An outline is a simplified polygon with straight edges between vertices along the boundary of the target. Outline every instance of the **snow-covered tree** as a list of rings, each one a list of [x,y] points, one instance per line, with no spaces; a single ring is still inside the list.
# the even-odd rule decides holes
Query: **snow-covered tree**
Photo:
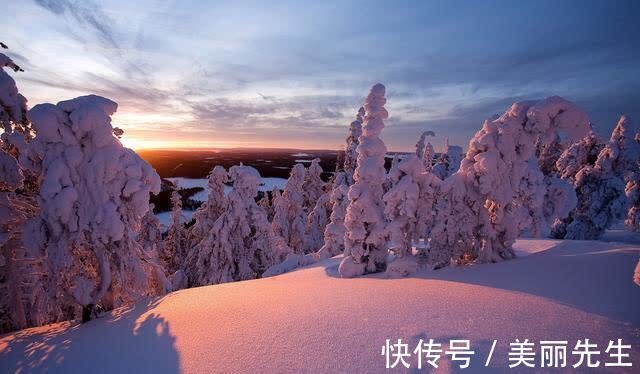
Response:
[[[480,245],[480,215],[486,215],[482,202],[474,188],[470,188],[465,174],[458,172],[441,182],[435,200],[435,216],[430,241],[428,245],[425,262],[432,268],[436,269],[451,264],[466,264],[475,260],[478,256]]]
[[[626,215],[625,223],[632,231],[640,231],[638,224],[637,212],[640,205],[637,189],[640,182],[640,134],[628,116],[622,116],[619,120],[611,135],[608,147],[604,149],[597,162],[602,164],[606,168],[610,167],[615,175],[622,177],[625,184],[625,194],[627,198],[627,205],[629,209]]]
[[[417,181],[419,189],[419,193],[416,217],[416,227],[413,240],[418,243],[421,238],[426,242],[431,235],[431,231],[435,222],[435,211],[436,201],[442,182],[439,178],[432,173],[426,172],[421,174],[417,177]]]
[[[560,158],[563,153],[568,149],[557,141],[554,141],[550,144],[546,144],[544,145],[540,143],[538,147],[538,154],[539,166],[541,170],[544,175],[555,175],[563,171],[556,168],[556,163]],[[571,147],[571,144],[567,145]]]
[[[268,191],[264,191],[262,198],[259,199],[257,203],[260,207],[264,209],[267,214],[268,221],[272,221],[274,212],[272,201],[278,192],[279,194],[279,191],[275,185],[271,192],[271,199]]]
[[[47,301],[42,294],[42,285],[39,281],[42,273],[42,258],[33,256],[25,248],[21,239],[21,226],[36,213],[37,208],[31,196],[16,193],[16,189],[21,189],[25,178],[15,158],[0,148],[0,333],[46,323],[50,320],[45,306]]]
[[[427,130],[422,133],[416,145],[416,154],[419,160],[423,161],[425,171],[431,171],[432,165],[432,161],[435,155],[434,149],[431,143],[426,141],[427,136],[434,137],[435,133],[432,131]]]
[[[552,237],[576,240],[596,240],[617,220],[621,219],[626,211],[626,199],[623,180],[614,174],[610,168],[596,164],[596,167],[586,166],[577,173],[574,185],[578,199],[578,204],[576,208],[567,218],[557,221],[553,228]]]
[[[301,164],[296,164],[292,169],[290,176],[285,185],[283,194],[274,200],[274,209],[275,211],[272,224],[275,233],[284,239],[288,246],[297,254],[301,254],[304,250],[306,217],[304,209],[304,196],[303,187],[305,180],[305,167]]]
[[[611,135],[608,146],[600,153],[596,163],[607,164],[602,167],[610,168],[614,174],[621,177],[626,183],[636,176],[638,171],[638,160],[640,160],[640,144],[636,139],[636,135],[638,134],[638,130],[627,116],[622,116],[619,120]]]
[[[542,140],[562,138],[562,134],[582,130],[581,123],[589,123],[586,114],[574,104],[559,97],[551,97],[537,103],[526,102],[516,103],[500,117],[486,121],[470,142],[469,149],[461,164],[460,173],[464,175],[463,182],[467,184],[466,192],[476,196],[481,204],[475,204],[476,214],[480,221],[480,231],[478,236],[481,241],[478,262],[494,262],[515,257],[512,246],[520,231],[522,221],[529,218],[522,213],[532,214],[530,210],[518,209],[520,196],[541,196],[536,190],[523,190],[528,188],[537,189],[542,188],[545,184],[535,183],[522,183],[524,177],[532,173],[530,160],[536,156],[536,140]],[[541,209],[541,204],[535,204],[531,209]]]
[[[223,166],[217,165],[211,171],[208,176],[208,198],[194,213],[193,217],[195,221],[189,232],[189,240],[190,246],[194,246],[207,237],[208,233],[215,222],[225,209],[225,197],[224,188],[228,178],[227,173]]]
[[[304,253],[309,253],[318,251],[324,245],[324,232],[327,225],[328,224],[332,206],[330,199],[331,195],[331,191],[326,191],[318,198],[313,210],[308,214],[305,230],[305,236]]]
[[[348,192],[349,188],[347,184],[346,178],[344,173],[337,173],[334,181],[334,185],[330,197],[330,203],[332,207],[330,218],[330,222],[326,225],[324,232],[324,243],[318,252],[319,258],[324,259],[335,256],[344,252],[345,222],[345,218],[348,201]]]
[[[162,235],[162,228],[159,220],[154,213],[155,204],[150,204],[147,213],[142,218],[139,232],[137,236],[139,242],[144,249],[154,258],[159,261],[159,256],[162,251],[161,249],[163,244]]]
[[[0,52],[0,123],[5,134],[12,134],[15,132],[21,133],[26,136],[30,136],[30,127],[27,115],[27,101],[25,97],[20,94],[13,78],[4,71],[4,67],[8,67],[16,71],[15,67],[18,66],[7,56]]]
[[[600,138],[593,132],[589,132],[585,137],[574,143],[562,152],[561,156],[557,160],[554,167],[560,177],[574,184],[576,176],[581,169],[587,166],[594,166],[600,152],[604,148],[604,144]]]
[[[362,134],[359,138],[357,167],[354,174],[354,182],[349,191],[349,203],[345,219],[346,232],[345,239],[345,256],[340,265],[339,270],[342,277],[352,277],[363,274],[382,271],[386,270],[386,260],[387,256],[383,196],[383,183],[386,172],[384,165],[387,150],[380,136],[384,126],[384,119],[388,118],[388,113],[384,107],[386,102],[384,85],[378,83],[372,87],[365,101],[364,108],[366,112]]]
[[[547,232],[542,208],[546,191],[544,183],[544,176],[538,166],[538,161],[535,159],[530,159],[527,163],[518,188],[514,208],[520,210],[518,216],[522,218],[519,222],[519,235],[523,237],[537,237],[545,235],[543,232]]]
[[[346,144],[344,165],[344,170],[348,185],[353,184],[353,175],[357,166],[357,160],[358,156],[357,152],[357,148],[359,144],[359,139],[362,133],[362,125],[364,113],[364,109],[362,106],[358,111],[356,118],[350,125],[349,134],[346,140]]]
[[[640,232],[640,182],[636,181],[628,182],[625,188],[625,194],[629,202],[630,207],[628,211],[627,216],[625,220],[625,224],[627,228],[633,231]]]
[[[433,137],[436,135],[433,131],[426,130],[428,131],[423,131],[417,143],[416,144],[416,154],[418,158],[418,159],[423,160],[426,152],[426,146],[427,142],[426,139],[428,136]]]
[[[588,147],[593,142],[590,135],[563,154],[557,164],[562,166],[566,165],[570,171],[566,172],[567,178],[572,181],[578,197],[578,204],[576,208],[567,218],[557,222],[554,226],[552,235],[558,238],[588,240],[597,239],[617,220],[627,215],[628,201],[625,192],[625,179],[631,181],[637,170],[638,146],[628,128],[630,124],[627,118],[623,116],[618,123],[612,134],[608,144],[601,149],[593,165],[588,163],[588,157],[583,155],[591,153],[594,147]],[[571,174],[575,169],[579,169],[573,178]]]
[[[149,194],[160,192],[160,178],[150,166],[130,149],[124,148],[114,135],[110,117],[116,110],[117,104],[107,99],[92,95],[61,102],[56,105],[42,104],[36,106],[28,113],[36,134],[31,145],[42,161],[42,182],[39,195],[41,210],[38,216],[28,223],[24,233],[29,239],[25,241],[31,251],[45,258],[47,300],[50,320],[76,318],[82,308],[83,319],[90,318],[95,304],[108,309],[133,301],[142,296],[157,295],[169,287],[161,268],[151,260],[136,239],[141,219],[149,209]]]
[[[629,210],[624,224],[632,231],[640,232],[640,171],[636,170],[635,175],[631,174],[625,187],[625,191],[629,204]],[[640,144],[640,133],[635,136],[636,143]],[[640,169],[640,158],[637,161],[638,168]]]
[[[324,193],[324,186],[325,184],[321,177],[323,170],[320,164],[320,158],[314,158],[305,173],[303,188],[303,193],[304,201],[303,206],[306,212],[311,212],[314,208],[318,200]]]
[[[411,247],[415,232],[417,220],[417,213],[419,194],[419,187],[418,180],[424,172],[424,167],[420,158],[416,155],[410,154],[401,161],[396,168],[390,172],[396,174],[393,178],[398,181],[383,197],[384,205],[384,213],[387,220],[387,229],[390,241],[391,247],[396,255],[400,257],[411,255]]]
[[[207,237],[191,250],[187,259],[186,270],[190,286],[197,286],[257,278],[279,258],[283,258],[287,254],[281,253],[287,250],[283,242],[275,235],[268,222],[265,211],[256,204],[255,199],[261,179],[259,173],[252,167],[241,165],[229,168],[229,176],[233,184],[233,190],[228,194],[224,212],[215,222]]]
[[[27,149],[33,136],[33,131],[27,115],[27,101],[19,92],[14,80],[3,68],[8,67],[15,72],[22,70],[8,57],[0,52],[0,126],[2,133],[0,137],[0,333],[6,331],[44,324],[51,321],[47,304],[42,277],[46,272],[43,268],[43,258],[40,254],[26,249],[21,238],[23,224],[37,213],[38,206],[36,197],[39,178],[39,161],[33,159],[33,154]]]
[[[436,162],[432,169],[432,172],[441,179],[445,179],[454,173],[459,169],[461,161],[464,155],[462,147],[454,145],[450,145],[447,137],[445,144],[445,149]]]
[[[174,190],[171,195],[172,208],[171,215],[171,220],[168,229],[166,238],[161,248],[160,259],[167,273],[172,275],[182,267],[189,248],[189,240],[187,231],[184,225],[182,211],[182,198],[178,191]]]
[[[557,130],[542,135],[536,141],[536,153],[540,168],[544,176],[557,176],[563,170],[558,168],[556,163],[563,153],[573,144],[584,138],[593,130],[587,114],[585,111],[571,103],[572,105],[566,106],[563,111],[556,115],[558,124],[554,126]]]
[[[267,216],[270,222],[273,222],[275,214],[276,208],[276,202],[280,200],[282,198],[282,194],[281,190],[276,187],[274,187],[271,192],[271,196],[269,200],[269,204],[267,208],[265,203],[260,204],[258,204],[264,208],[267,213]]]
[[[40,177],[40,167],[38,155],[29,145],[33,137],[33,129],[27,115],[27,100],[19,92],[15,82],[11,76],[5,72],[4,68],[8,67],[16,71],[21,71],[13,61],[4,54],[0,53],[0,126],[3,131],[0,137],[0,148],[4,150],[17,160],[24,176],[24,181],[19,193],[23,199],[27,197],[35,201]]]

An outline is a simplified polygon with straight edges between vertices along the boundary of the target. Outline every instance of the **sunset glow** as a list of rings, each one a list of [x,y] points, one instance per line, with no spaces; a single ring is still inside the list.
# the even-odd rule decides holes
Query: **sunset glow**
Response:
[[[340,148],[365,91],[374,81],[387,83],[390,96],[388,128],[382,137],[390,150],[410,150],[423,130],[435,131],[434,148],[441,151],[446,136],[454,144],[464,145],[482,121],[515,101],[559,94],[589,109],[597,130],[609,133],[621,111],[640,118],[637,105],[639,94],[637,32],[628,18],[634,13],[611,7],[605,2],[593,4],[578,17],[564,16],[573,11],[573,2],[500,3],[501,13],[473,2],[420,2],[400,6],[390,1],[364,5],[356,2],[239,3],[222,1],[213,6],[201,3],[139,1],[134,4],[120,0],[104,2],[34,1],[3,1],[3,11],[12,14],[12,26],[5,29],[1,38],[13,46],[6,52],[27,71],[19,77],[20,88],[32,104],[58,101],[94,92],[120,104],[113,123],[125,130],[125,143],[135,147],[246,147]],[[554,16],[550,17],[546,7],[555,6]],[[495,33],[491,25],[499,24],[502,32]],[[540,19],[545,19],[545,28],[538,27]]]

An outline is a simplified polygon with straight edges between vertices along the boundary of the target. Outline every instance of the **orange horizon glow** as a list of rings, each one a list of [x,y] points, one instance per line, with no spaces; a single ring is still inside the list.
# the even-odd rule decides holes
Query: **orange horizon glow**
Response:
[[[210,150],[223,149],[244,148],[267,149],[285,149],[308,150],[324,150],[337,151],[344,150],[339,147],[329,147],[307,146],[289,143],[259,142],[244,142],[222,141],[189,139],[181,140],[145,139],[129,136],[127,138],[126,133],[119,141],[126,147],[136,151],[145,150]]]

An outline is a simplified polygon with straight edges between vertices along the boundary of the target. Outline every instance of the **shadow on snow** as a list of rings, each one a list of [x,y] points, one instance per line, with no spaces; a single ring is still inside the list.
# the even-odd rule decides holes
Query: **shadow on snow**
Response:
[[[145,313],[159,303],[165,297],[139,303],[129,308],[119,309],[100,318],[81,325],[68,322],[15,332],[12,339],[3,341],[0,337],[0,372],[58,372],[62,373],[79,372],[137,372],[176,373],[180,372],[179,355],[175,348],[175,337],[171,335],[170,325],[164,318],[152,312]],[[96,335],[102,339],[96,340]]]

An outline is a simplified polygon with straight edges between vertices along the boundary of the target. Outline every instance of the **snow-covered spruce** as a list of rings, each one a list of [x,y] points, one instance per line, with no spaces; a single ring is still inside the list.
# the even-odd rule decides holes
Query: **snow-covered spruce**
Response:
[[[28,223],[24,234],[30,238],[26,242],[32,252],[46,259],[44,267],[48,277],[44,280],[49,321],[78,318],[82,309],[84,319],[89,317],[95,304],[107,309],[137,300],[141,296],[162,294],[169,286],[161,268],[151,260],[135,238],[142,218],[149,208],[149,194],[160,192],[160,178],[150,166],[130,149],[124,148],[114,135],[110,117],[116,110],[118,104],[107,99],[92,95],[61,102],[56,105],[42,104],[36,106],[28,113],[36,134],[31,144],[42,159],[42,182],[39,197],[41,213]]]
[[[476,189],[470,187],[465,174],[458,172],[443,181],[439,187],[435,200],[435,217],[430,239],[424,261],[430,267],[435,269],[452,264],[466,264],[475,260],[478,256],[480,245],[479,237],[480,221],[480,214],[485,214],[482,202],[477,193]]]
[[[206,238],[190,250],[185,267],[187,275],[189,286],[197,286],[257,278],[261,276],[264,271],[278,260],[283,259],[288,251],[284,242],[275,235],[267,219],[265,211],[254,202],[261,179],[259,174],[253,167],[239,165],[229,168],[229,176],[233,184],[233,190],[229,192],[224,211],[213,225]]]
[[[305,173],[303,188],[303,195],[304,199],[303,206],[305,212],[310,213],[314,208],[318,200],[324,193],[324,188],[325,184],[321,177],[323,170],[320,164],[320,158],[314,158]]]
[[[426,141],[427,136],[434,137],[435,133],[432,131],[427,130],[422,133],[416,145],[416,154],[419,160],[420,160],[424,163],[424,167],[426,171],[431,171],[432,165],[433,160],[435,153],[434,149],[431,143]]]
[[[552,237],[576,240],[596,240],[616,221],[624,217],[626,202],[624,184],[621,178],[617,176],[609,169],[596,165],[595,167],[587,166],[581,169],[576,176],[574,185],[578,199],[578,204],[575,210],[565,219],[557,221],[553,228]]]
[[[137,239],[140,244],[147,253],[160,264],[159,256],[162,251],[163,240],[162,239],[162,228],[159,220],[154,213],[155,204],[150,204],[147,213],[142,218],[139,233],[138,231]]]
[[[4,67],[8,67],[14,69],[15,63],[6,55],[0,53],[0,123],[5,134],[11,134],[15,132],[28,134],[29,122],[27,116],[27,101],[25,97],[20,94],[15,82],[11,76],[4,71]]]
[[[21,239],[21,226],[27,219],[35,214],[37,207],[33,200],[28,196],[17,194],[15,190],[23,187],[24,177],[16,159],[0,148],[0,333],[46,323],[49,321],[45,306],[46,301],[42,296],[42,288],[38,277],[42,273],[41,258],[34,258],[26,251]]]
[[[439,178],[432,173],[426,172],[417,176],[417,181],[419,189],[419,193],[416,217],[416,227],[414,231],[414,235],[413,239],[418,245],[421,239],[426,243],[430,237],[435,221],[435,213],[436,201],[442,182]]]
[[[460,166],[461,161],[464,156],[464,153],[462,147],[455,145],[450,145],[447,137],[445,144],[445,150],[438,159],[432,169],[432,172],[441,179],[444,179],[450,176],[458,170]]]
[[[572,144],[581,140],[592,131],[592,127],[586,112],[575,104],[559,97],[554,97],[553,109],[551,107],[551,112],[554,116],[552,124],[556,131],[544,133],[536,140],[536,152],[539,163],[539,167],[545,176],[557,176],[563,169],[558,169],[556,163],[564,151],[569,148]],[[548,120],[542,117],[538,117],[538,121],[546,122]]]
[[[638,160],[640,160],[640,144],[636,139],[636,134],[638,134],[638,130],[627,116],[621,116],[611,135],[608,145],[599,153],[596,164],[601,164],[602,168],[609,169],[616,175],[622,178],[625,182],[629,182],[638,173]]]
[[[476,214],[480,221],[479,226],[480,249],[477,260],[481,262],[495,262],[515,257],[512,246],[520,231],[520,222],[528,218],[523,212],[540,216],[540,212],[531,212],[542,208],[540,204],[529,206],[527,210],[518,209],[518,197],[540,195],[536,189],[543,188],[544,184],[538,183],[521,183],[524,177],[532,173],[530,160],[536,156],[536,149],[535,145],[537,140],[562,139],[584,130],[583,124],[588,122],[587,115],[573,104],[559,97],[551,97],[537,103],[527,102],[516,103],[500,117],[485,121],[483,126],[470,141],[469,149],[461,164],[460,173],[464,175],[463,181],[467,184],[467,192],[472,192],[482,203]],[[549,222],[553,217],[548,217]],[[478,209],[477,203],[474,208]]]
[[[628,201],[625,192],[625,176],[631,181],[637,167],[633,164],[637,161],[638,153],[634,139],[626,139],[628,121],[623,116],[613,131],[609,143],[600,150],[593,166],[585,162],[572,179],[577,194],[578,202],[576,209],[565,219],[557,221],[553,228],[552,236],[557,238],[587,240],[597,239],[616,221],[627,215]],[[586,157],[572,157],[576,154],[586,154],[585,150],[590,150],[591,136],[587,136],[576,150],[584,150],[580,152],[565,152],[558,162],[559,165],[570,165],[572,170],[577,168],[576,164]],[[565,155],[569,160],[564,160]]]
[[[600,152],[604,146],[603,141],[593,132],[589,132],[585,137],[575,142],[562,152],[561,156],[557,160],[555,164],[555,169],[561,178],[568,181],[573,184],[579,171],[586,166],[594,166]]]
[[[27,99],[20,94],[14,80],[3,68],[7,67],[19,72],[11,59],[0,52],[0,127],[3,131],[0,135],[0,148],[6,151],[18,161],[24,180],[20,193],[22,199],[28,198],[35,201],[39,180],[40,169],[37,155],[30,149],[29,144],[33,136],[33,130],[27,115]]]
[[[390,171],[390,174],[395,174],[391,178],[397,181],[391,189],[383,195],[384,207],[384,213],[387,220],[387,229],[391,248],[398,257],[405,257],[411,255],[411,247],[415,232],[417,220],[417,213],[419,194],[419,187],[418,180],[424,172],[424,167],[421,160],[417,155],[409,154],[395,168]]]
[[[625,218],[625,223],[628,228],[633,231],[640,231],[640,217],[638,216],[640,207],[640,192],[638,192],[640,181],[640,134],[637,127],[634,124],[627,116],[622,116],[618,122],[612,133],[607,150],[599,161],[612,169],[615,175],[622,177],[625,183],[625,193],[627,197],[628,211]]]
[[[346,231],[345,240],[345,256],[339,267],[339,271],[342,277],[352,277],[368,273],[384,271],[386,267],[387,250],[386,245],[386,236],[383,201],[383,182],[385,178],[384,158],[387,150],[379,136],[384,128],[384,119],[388,118],[388,113],[384,107],[386,102],[384,85],[378,83],[372,87],[365,101],[364,108],[366,112],[362,134],[359,139],[357,167],[354,174],[354,183],[350,188],[348,196],[350,201],[347,210],[345,220]]]
[[[344,168],[347,184],[349,185],[353,184],[353,175],[357,166],[357,156],[358,158],[357,148],[359,144],[359,139],[362,133],[362,125],[364,113],[364,109],[362,106],[358,111],[356,118],[350,125],[349,134],[346,140],[345,158],[344,163]]]
[[[36,197],[39,172],[37,160],[30,158],[29,143],[33,136],[31,126],[26,114],[27,110],[26,99],[20,94],[13,78],[5,72],[4,67],[8,67],[16,71],[20,69],[5,55],[0,53],[0,125],[2,129],[0,144],[0,333],[47,323],[51,320],[46,305],[41,277],[44,273],[42,257],[27,250],[21,240],[23,224],[37,213],[38,206]]]
[[[171,195],[172,208],[170,225],[169,225],[166,237],[161,248],[160,257],[161,262],[167,274],[173,274],[182,268],[189,248],[189,240],[187,231],[184,225],[182,211],[182,198],[178,191],[174,190]]]
[[[228,180],[227,172],[223,166],[217,165],[211,171],[208,176],[208,198],[194,213],[193,217],[195,222],[189,231],[189,242],[191,247],[196,245],[207,236],[213,225],[217,219],[223,212],[226,203],[224,191],[225,184]]]
[[[23,186],[24,176],[21,169],[18,164],[17,160],[4,150],[0,148],[0,190],[7,191],[13,191]]]
[[[628,229],[633,231],[640,232],[640,172],[626,184],[625,189],[625,193],[629,203],[629,209],[625,220],[625,224]],[[638,140],[640,141],[640,136]]]
[[[277,196],[274,200],[274,215],[272,224],[275,234],[283,238],[288,246],[297,254],[303,253],[305,238],[305,229],[306,217],[304,209],[304,196],[303,187],[305,180],[305,167],[301,164],[296,164],[292,169],[281,196]]]
[[[559,217],[566,217],[575,207],[577,203],[576,195],[571,184],[566,181],[554,176],[545,176],[540,169],[536,159],[531,159],[526,165],[515,200],[514,208],[519,210],[519,236],[538,238],[548,237],[553,223]]]
[[[324,245],[324,231],[329,221],[329,217],[331,213],[332,206],[330,198],[331,198],[331,191],[329,190],[320,195],[313,209],[308,215],[305,230],[305,243],[303,253],[310,253],[318,251]]]
[[[264,209],[267,214],[268,221],[272,221],[274,212],[272,201],[279,192],[278,187],[274,186],[271,192],[271,199],[268,191],[264,192],[262,197],[258,200],[257,204]]]
[[[347,184],[346,178],[344,173],[338,173],[335,177],[332,191],[330,197],[330,203],[332,206],[330,221],[327,225],[324,232],[324,242],[318,253],[319,259],[325,259],[344,253],[345,221],[346,210],[349,201],[348,196],[349,188]]]

